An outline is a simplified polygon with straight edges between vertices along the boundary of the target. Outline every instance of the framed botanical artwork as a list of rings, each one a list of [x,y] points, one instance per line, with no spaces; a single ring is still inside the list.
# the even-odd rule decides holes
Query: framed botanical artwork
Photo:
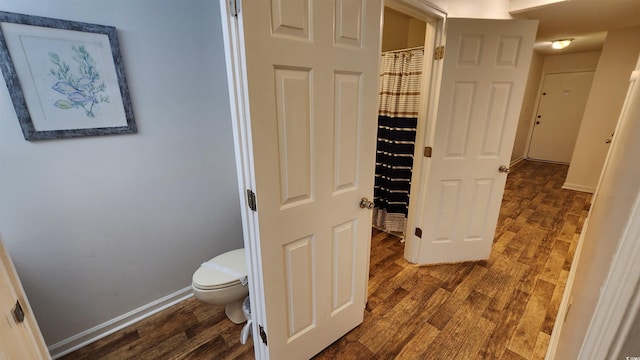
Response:
[[[0,66],[20,124],[26,140],[38,140],[131,133],[137,132],[115,27],[4,12],[0,12]]]

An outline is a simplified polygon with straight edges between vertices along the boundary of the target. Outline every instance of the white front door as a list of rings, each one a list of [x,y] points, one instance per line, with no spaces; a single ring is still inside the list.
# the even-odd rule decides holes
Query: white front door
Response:
[[[255,323],[264,329],[267,345],[258,337],[253,340],[272,359],[308,359],[362,322],[365,308],[371,228],[371,212],[358,206],[362,197],[372,198],[377,115],[378,69],[380,46],[380,24],[382,5],[380,0],[291,1],[279,0],[244,0],[238,15],[238,43],[244,52],[246,79],[247,128],[248,150],[253,156],[253,168],[246,172],[255,178],[257,212],[247,215],[256,222],[256,246],[250,249],[253,263],[261,265],[261,272],[252,272],[254,284],[262,279],[260,286],[250,288],[262,293],[252,295],[257,301]]]
[[[550,74],[545,75],[544,79],[528,153],[528,158],[540,160],[564,163],[569,163],[572,156],[594,75],[593,71],[581,72]]]
[[[494,20],[449,18],[446,25],[446,44],[435,130],[424,143],[433,147],[431,158],[420,157],[425,163],[421,175],[425,185],[419,197],[422,215],[415,222],[422,230],[422,238],[412,229],[408,229],[412,249],[418,244],[418,256],[409,260],[420,263],[440,263],[487,259],[490,253],[507,174],[499,170],[501,166],[508,167],[526,83],[537,26],[536,20]]]

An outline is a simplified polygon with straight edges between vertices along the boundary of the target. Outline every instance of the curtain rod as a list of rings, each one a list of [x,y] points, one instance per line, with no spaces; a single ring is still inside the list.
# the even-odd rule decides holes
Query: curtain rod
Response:
[[[387,53],[393,53],[409,51],[418,50],[424,50],[424,46],[420,46],[416,47],[402,49],[392,50],[382,52],[382,54]]]

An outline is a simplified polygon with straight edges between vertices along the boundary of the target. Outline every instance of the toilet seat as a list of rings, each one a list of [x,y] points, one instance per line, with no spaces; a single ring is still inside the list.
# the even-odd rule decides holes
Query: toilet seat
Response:
[[[240,281],[230,282],[224,284],[210,285],[204,285],[197,283],[194,281],[192,285],[195,288],[201,290],[219,290],[224,289],[229,287],[241,285]]]
[[[200,266],[193,275],[192,280],[193,287],[203,290],[217,290],[239,285],[242,285],[239,279],[229,274],[210,267]],[[244,249],[237,249],[218,255],[207,262],[209,262],[231,270],[246,277],[247,273],[246,266],[246,262]]]

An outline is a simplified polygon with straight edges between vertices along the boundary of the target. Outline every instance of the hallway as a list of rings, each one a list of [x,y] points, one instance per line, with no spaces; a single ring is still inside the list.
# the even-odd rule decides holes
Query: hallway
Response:
[[[402,256],[402,246],[396,239],[374,231],[369,289],[369,299],[364,323],[314,358],[318,359],[543,359],[545,354],[581,228],[588,211],[590,194],[561,189],[568,167],[564,165],[524,161],[513,167],[507,181],[491,257],[486,261],[417,267],[406,263]]]
[[[543,359],[581,229],[588,212],[590,194],[561,189],[568,166],[524,161],[513,167],[508,177],[491,258],[486,261],[426,266],[408,264],[403,257],[403,245],[396,237],[373,230],[369,286],[369,298],[363,323],[319,354],[313,359]],[[241,346],[238,341],[242,325],[233,325],[224,315],[223,307],[211,307],[192,298],[61,358],[66,360],[79,359],[253,359],[253,352],[250,345]]]

